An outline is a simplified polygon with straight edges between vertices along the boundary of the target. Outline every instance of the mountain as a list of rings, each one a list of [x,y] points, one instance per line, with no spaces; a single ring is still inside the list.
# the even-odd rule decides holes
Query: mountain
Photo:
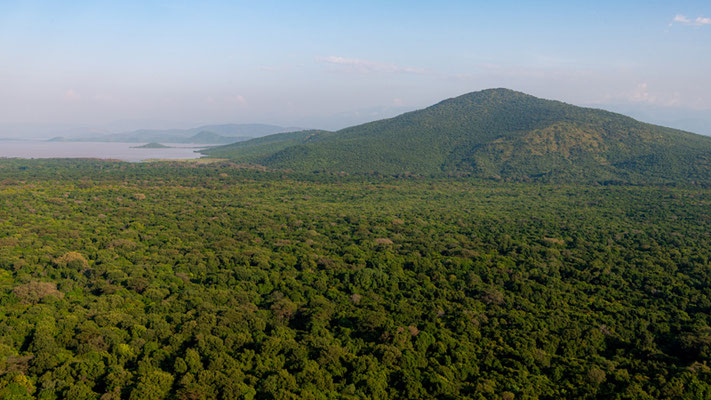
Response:
[[[239,141],[248,140],[253,137],[230,137],[221,135],[214,132],[209,131],[201,131],[194,135],[182,141],[185,143],[213,144],[224,144],[233,143]]]
[[[332,132],[317,130],[304,130],[293,132],[281,133],[222,146],[213,147],[200,152],[214,157],[225,158],[238,158],[240,161],[258,163],[272,154],[296,145],[307,143],[316,139],[335,134]]]
[[[154,142],[143,145],[134,147],[131,148],[142,149],[156,149],[169,148],[171,147],[158,143]]]
[[[306,126],[317,126],[322,129],[331,130],[336,130],[377,120],[391,118],[406,112],[415,110],[418,107],[413,107],[386,105],[381,105],[365,108],[361,108],[325,115],[320,114],[305,116],[295,121],[299,124]]]
[[[139,130],[123,133],[64,140],[79,141],[122,142],[155,142],[178,143],[217,144],[224,144],[298,129],[264,124],[224,124],[220,125],[207,125],[189,129]],[[208,140],[203,143],[199,140]]]
[[[520,180],[674,181],[679,179],[708,181],[711,170],[711,138],[690,133],[640,122],[628,117],[603,110],[579,107],[557,101],[545,100],[507,89],[490,89],[445,100],[430,107],[391,118],[351,127],[335,132],[321,133],[305,138],[296,134],[268,136],[258,142],[251,140],[239,144],[208,149],[203,153],[252,162],[274,168],[301,171],[325,170],[330,172],[474,176],[488,178]],[[264,141],[270,141],[271,151],[265,151]]]

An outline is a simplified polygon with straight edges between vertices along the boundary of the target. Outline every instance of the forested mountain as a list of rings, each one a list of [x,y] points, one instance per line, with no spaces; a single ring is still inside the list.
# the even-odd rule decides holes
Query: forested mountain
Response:
[[[711,138],[640,122],[628,117],[602,110],[578,107],[557,101],[546,100],[506,89],[489,89],[446,100],[425,109],[403,114],[397,117],[352,127],[330,134],[320,134],[307,140],[294,142],[288,134],[280,138],[290,138],[269,152],[255,156],[251,149],[259,142],[249,141],[239,146],[222,147],[206,150],[206,154],[252,162],[275,168],[302,171],[326,170],[331,172],[438,175],[459,175],[520,180],[567,180],[571,179],[641,181],[650,182],[706,180],[711,168]]]
[[[208,149],[202,152],[215,157],[230,158],[237,158],[241,161],[252,162],[260,162],[265,158],[276,152],[301,144],[308,143],[323,137],[333,136],[333,132],[318,130],[304,130],[300,131],[276,134]]]

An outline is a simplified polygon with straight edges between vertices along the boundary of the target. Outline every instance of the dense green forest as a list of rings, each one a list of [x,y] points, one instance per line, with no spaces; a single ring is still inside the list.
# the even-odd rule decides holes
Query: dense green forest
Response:
[[[582,181],[587,182],[668,183],[682,180],[711,184],[711,138],[668,128],[642,123],[626,116],[597,109],[583,108],[560,102],[542,99],[507,89],[490,89],[445,100],[430,107],[391,118],[348,128],[335,132],[299,132],[269,136],[265,138],[204,150],[205,154],[277,168],[303,172],[320,171],[355,173],[378,173],[387,175],[466,176],[523,181],[558,182]]]
[[[93,161],[52,161],[0,160],[0,398],[9,399],[250,399],[425,399],[517,399],[604,398],[649,399],[711,398],[711,236],[711,192],[697,187],[549,184],[467,179],[290,174],[242,168],[232,163],[120,163]]]

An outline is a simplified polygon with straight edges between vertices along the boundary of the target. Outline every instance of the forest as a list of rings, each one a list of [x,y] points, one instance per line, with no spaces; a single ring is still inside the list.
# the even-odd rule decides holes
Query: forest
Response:
[[[691,185],[654,185],[521,182],[465,177],[432,177],[298,173],[250,168],[229,161],[130,163],[84,160],[0,160],[0,399],[380,399],[692,399],[711,398],[711,191]]]

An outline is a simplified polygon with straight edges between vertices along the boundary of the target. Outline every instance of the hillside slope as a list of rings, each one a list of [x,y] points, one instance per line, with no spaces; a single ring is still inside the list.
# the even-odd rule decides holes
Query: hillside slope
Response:
[[[230,158],[245,162],[261,163],[264,158],[269,156],[284,149],[324,138],[334,134],[333,132],[314,130],[303,130],[294,132],[280,133],[222,146],[212,147],[201,151],[202,153],[213,157],[224,158]]]
[[[643,123],[622,115],[601,110],[577,107],[561,102],[541,99],[507,89],[489,89],[446,100],[425,109],[404,114],[397,117],[348,128],[301,143],[285,142],[273,152],[250,156],[248,161],[271,167],[307,171],[320,170],[359,173],[442,175],[469,175],[481,177],[523,180],[537,179],[654,180],[708,180],[711,162],[711,138],[676,130]],[[256,143],[245,142],[241,148],[215,148],[209,152],[244,159],[244,150]]]

